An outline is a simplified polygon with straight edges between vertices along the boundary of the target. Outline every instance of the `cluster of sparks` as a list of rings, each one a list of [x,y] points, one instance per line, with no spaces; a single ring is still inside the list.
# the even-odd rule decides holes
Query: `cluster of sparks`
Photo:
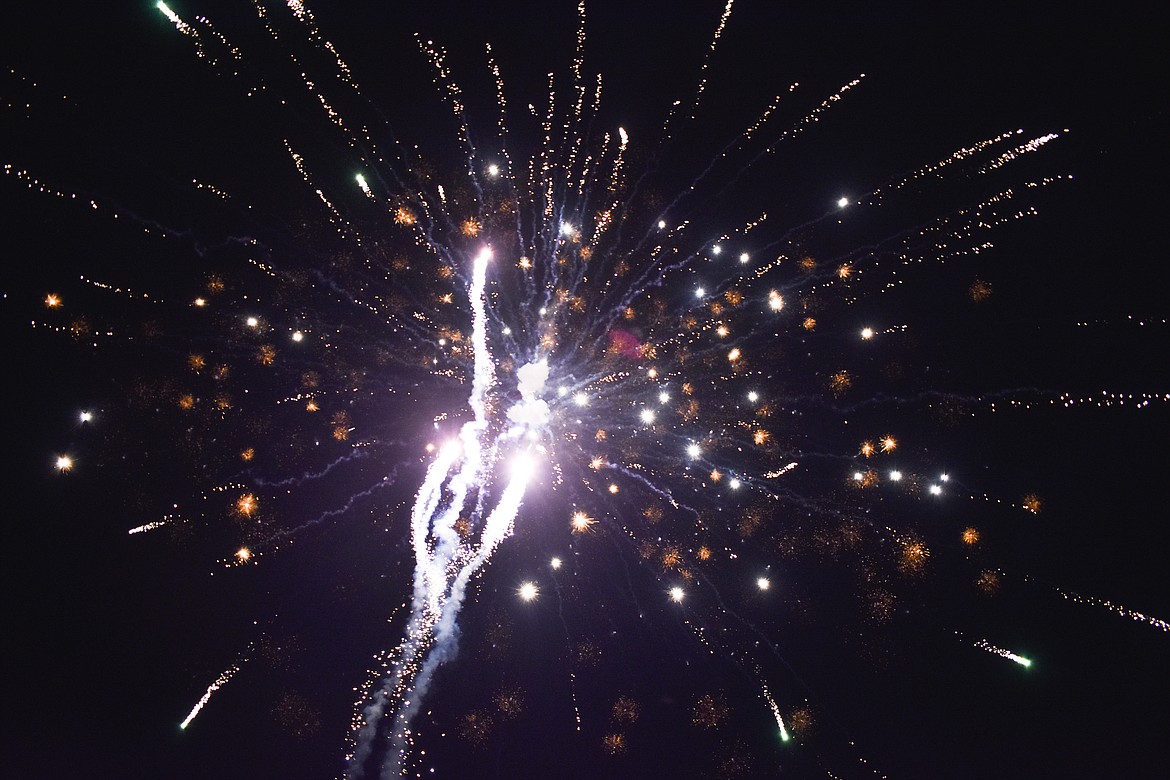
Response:
[[[437,91],[454,119],[461,168],[445,178],[404,143],[383,151],[365,128],[354,131],[315,81],[301,74],[318,107],[355,150],[357,200],[398,231],[418,257],[394,260],[382,279],[393,284],[414,266],[425,267],[424,281],[404,294],[363,283],[345,297],[413,345],[396,357],[435,385],[459,387],[466,402],[435,414],[429,444],[409,456],[426,468],[408,513],[413,579],[400,639],[359,689],[346,759],[346,776],[400,776],[415,767],[416,723],[438,669],[457,656],[460,611],[497,550],[515,531],[527,493],[540,487],[568,496],[567,533],[573,538],[608,532],[653,565],[663,599],[682,609],[717,596],[705,568],[732,560],[779,506],[818,507],[788,482],[826,461],[852,498],[889,488],[938,499],[963,489],[948,475],[914,463],[894,434],[870,429],[854,451],[826,455],[788,435],[786,420],[814,401],[781,393],[769,350],[786,327],[802,338],[827,325],[820,291],[838,289],[845,304],[903,281],[887,269],[983,252],[992,227],[1037,213],[1019,198],[1069,177],[1049,177],[1001,189],[973,205],[879,240],[851,256],[820,262],[802,250],[811,231],[839,220],[842,210],[878,207],[900,192],[962,168],[987,177],[1060,137],[1006,130],[858,196],[843,196],[809,223],[785,231],[767,214],[744,213],[726,230],[704,219],[704,187],[727,158],[739,166],[719,174],[732,181],[822,118],[862,80],[859,76],[769,136],[784,96],[779,96],[680,194],[640,209],[627,155],[637,142],[623,128],[591,133],[601,121],[601,80],[583,76],[584,6],[582,2],[567,103],[551,88],[543,113],[533,106],[544,142],[526,161],[509,149],[507,104],[499,66],[488,56],[501,107],[496,136],[485,145],[474,143],[461,92],[440,46],[418,42],[434,69]],[[294,348],[332,349],[343,332],[246,314],[234,326],[254,342],[254,364],[270,368]],[[920,577],[933,552],[916,533],[868,522],[863,529],[848,511],[834,508],[830,548],[845,549],[866,535],[895,550],[893,567],[905,578]],[[352,451],[337,461],[367,457],[359,426],[307,371],[279,405],[329,417],[329,436]],[[355,250],[376,244],[344,206],[353,195],[315,184],[309,157],[281,139],[294,168],[327,213],[330,227]],[[202,17],[190,24],[161,1],[157,8],[211,66],[236,76],[246,72],[242,53]],[[215,491],[230,497],[229,514],[242,526],[259,526],[268,515],[271,493],[324,477],[337,463],[318,472],[270,485],[230,483]],[[256,564],[303,529],[337,516],[381,487],[377,484],[344,504],[287,528],[253,533],[223,560],[227,568]],[[1007,406],[1148,406],[1170,395],[1107,393],[989,401],[992,411]],[[733,8],[729,0],[719,20],[690,103],[674,103],[661,137],[670,140],[696,115],[710,76],[709,65]],[[301,2],[288,7],[314,46],[328,54],[335,80],[358,92],[350,70]],[[776,674],[759,673],[756,682],[783,743],[794,740],[774,691],[797,693]],[[828,370],[818,391],[828,409],[854,391],[856,369]],[[78,325],[51,319],[68,308],[61,292],[44,296],[45,320],[32,325],[77,335]],[[227,416],[234,404],[225,392],[208,403],[192,394],[178,395],[179,408]],[[1166,622],[1101,599],[1064,594],[1071,601],[1099,606],[1167,631]],[[239,660],[216,678],[180,725],[184,729],[240,668]],[[185,359],[188,372],[221,380],[230,370],[195,352]],[[911,326],[899,324],[852,330],[862,342],[897,338]],[[530,603],[550,595],[540,579],[524,579],[514,589],[518,599]],[[746,579],[762,597],[782,587],[773,572],[755,570]],[[174,510],[128,530],[134,536],[173,525],[184,516]],[[877,587],[868,592],[873,616],[889,615],[893,593]],[[7,164],[4,171],[35,191],[70,197]],[[85,279],[94,288],[156,305],[159,297]],[[1031,660],[980,639],[974,646],[1027,667]],[[218,291],[214,284],[186,304],[196,310],[213,309]],[[981,530],[969,525],[954,533],[968,549],[981,544]],[[274,39],[282,35],[272,13],[257,2],[257,15]],[[614,723],[637,719],[637,703],[614,704]],[[468,734],[483,734],[491,719],[479,713],[463,723]],[[612,755],[627,751],[627,739],[615,730],[603,745]],[[1042,500],[1032,494],[1006,501],[1036,515]],[[715,727],[726,715],[713,703],[695,718]],[[54,467],[64,473],[77,467],[73,455],[61,454]],[[256,447],[239,446],[239,463],[254,463]],[[266,260],[251,258],[252,267],[275,276]],[[555,572],[568,564],[555,556],[548,567]],[[778,533],[775,548],[797,543]],[[704,646],[712,633],[694,628]],[[384,259],[370,254],[367,269]]]

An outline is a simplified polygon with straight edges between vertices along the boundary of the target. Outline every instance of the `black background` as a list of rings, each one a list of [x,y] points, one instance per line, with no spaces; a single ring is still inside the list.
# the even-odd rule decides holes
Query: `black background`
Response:
[[[516,544],[500,551],[482,585],[485,612],[469,611],[465,651],[432,695],[420,742],[440,777],[716,776],[721,760],[745,745],[755,775],[889,777],[1159,777],[1167,723],[1166,634],[1098,608],[1063,601],[1050,585],[1115,601],[1157,616],[1170,614],[1164,577],[1167,408],[986,413],[949,431],[894,411],[901,438],[928,442],[918,454],[962,476],[948,522],[981,526],[990,539],[984,565],[1003,567],[1007,587],[992,601],[956,587],[946,568],[967,566],[963,550],[939,548],[932,592],[888,630],[889,657],[880,669],[850,641],[867,629],[825,613],[787,624],[748,594],[738,608],[779,644],[794,673],[789,699],[811,699],[818,729],[805,745],[771,749],[768,716],[748,673],[706,654],[657,595],[654,575],[633,574],[643,602],[625,612],[589,615],[587,603],[620,603],[622,564],[609,562],[570,586],[580,624],[601,646],[603,663],[578,681],[585,733],[574,733],[563,635],[551,597],[519,611],[506,593],[565,543],[560,529],[520,528]],[[96,350],[28,326],[41,296],[83,274],[184,291],[203,273],[190,249],[142,249],[123,227],[5,178],[4,310],[11,350],[3,390],[9,415],[5,585],[9,614],[4,774],[14,777],[320,777],[338,775],[346,722],[368,657],[396,641],[397,627],[385,624],[402,593],[377,582],[404,578],[398,538],[370,545],[374,520],[339,526],[269,565],[211,578],[219,539],[126,538],[168,495],[189,496],[189,474],[145,486],[110,460],[89,469],[86,452],[116,452],[114,433],[72,424],[79,408],[116,406],[142,356]],[[917,344],[909,359],[974,395],[1032,387],[1042,393],[1167,392],[1163,211],[1166,152],[1164,18],[1124,4],[1096,11],[933,4],[817,4],[817,9],[741,1],[714,56],[699,128],[724,139],[793,81],[821,97],[862,72],[866,82],[794,147],[789,177],[759,197],[794,223],[825,211],[841,192],[860,192],[981,138],[1018,127],[1030,135],[1070,130],[1032,171],[1076,177],[1041,197],[1040,216],[997,232],[994,252],[912,272],[903,290],[859,304],[856,315],[912,324]],[[198,236],[280,230],[280,208],[312,209],[280,142],[287,128],[240,95],[243,80],[215,74],[149,3],[110,8],[79,4],[19,9],[5,21],[5,161],[57,185]],[[410,37],[416,31],[446,46],[472,115],[487,127],[494,101],[480,61],[483,41],[495,44],[514,108],[544,99],[544,73],[567,68],[574,35],[571,3],[427,4],[348,3],[315,9],[318,23],[401,138],[426,144],[439,132],[427,67]],[[588,12],[587,69],[606,75],[605,121],[652,138],[671,99],[690,90],[721,5],[690,3],[593,3]],[[526,710],[480,749],[447,737],[463,713],[489,705],[495,675],[525,690]],[[242,48],[247,68],[280,70],[245,4],[187,4],[174,7],[186,19],[202,13]],[[274,204],[253,222],[187,213],[175,192],[192,177],[223,183],[243,201]],[[280,663],[248,662],[185,733],[175,727],[212,678],[261,634],[280,637]],[[635,691],[643,711],[625,756],[610,759],[599,748],[610,701],[621,691]],[[732,726],[712,736],[688,723],[696,694],[723,689],[733,706]],[[322,724],[313,736],[296,736],[272,717],[274,702],[291,689],[311,704]],[[514,653],[506,663],[484,653],[481,639],[494,621],[510,625]],[[1012,501],[1033,490],[1046,500],[1037,517],[966,499],[967,493]],[[1036,659],[1027,672],[970,646],[983,637]],[[955,304],[975,277],[990,280],[996,293],[976,314]],[[801,577],[830,594],[853,586],[812,570]],[[885,509],[932,523],[939,515],[907,501]],[[78,468],[63,478],[51,466],[58,451],[77,453]],[[300,137],[328,136],[328,126],[305,113]],[[580,556],[616,555],[605,541],[579,542]],[[346,150],[323,141],[318,171]],[[406,474],[399,500],[414,490]]]

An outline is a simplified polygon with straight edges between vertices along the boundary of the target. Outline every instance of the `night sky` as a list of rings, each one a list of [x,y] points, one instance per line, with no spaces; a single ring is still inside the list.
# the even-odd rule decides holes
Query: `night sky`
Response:
[[[755,289],[783,288],[785,310],[736,318],[757,388],[773,402],[770,453],[752,455],[752,475],[799,461],[772,502],[732,496],[667,449],[692,434],[684,425],[660,440],[619,430],[631,401],[593,411],[654,481],[703,510],[645,515],[632,477],[616,500],[574,486],[575,463],[557,487],[550,467],[529,488],[514,529],[468,592],[458,657],[441,668],[424,703],[409,767],[432,777],[1163,777],[1170,634],[1100,603],[1170,619],[1165,501],[1170,380],[1162,210],[1167,157],[1165,19],[1126,5],[1090,12],[933,4],[737,3],[708,66],[701,107],[667,148],[655,143],[673,100],[691,100],[722,3],[593,3],[587,8],[586,83],[602,72],[606,91],[588,139],[628,130],[630,178],[647,177],[630,212],[643,216],[668,203],[780,94],[785,98],[761,137],[777,136],[862,72],[866,79],[764,162],[702,183],[685,246],[696,249],[766,210],[770,252],[795,258]],[[449,433],[467,416],[467,385],[431,374],[424,356],[464,377],[468,363],[348,302],[359,290],[400,315],[438,290],[455,292],[453,322],[467,332],[465,267],[451,278],[352,183],[362,164],[297,76],[331,66],[281,5],[269,9],[282,38],[274,43],[245,2],[174,2],[184,20],[204,16],[240,50],[238,61],[212,40],[213,64],[150,3],[21,7],[3,24],[3,325],[14,348],[6,369],[8,685],[0,774],[6,777],[340,777],[354,704],[374,657],[401,642],[413,571],[408,522],[440,415]],[[503,71],[517,169],[540,148],[527,103],[543,111],[550,71],[567,106],[576,17],[572,2],[500,2],[486,10],[441,0],[409,5],[361,1],[313,8],[317,26],[349,66],[365,98],[326,76],[312,76],[346,121],[418,149],[441,181],[467,162],[414,34],[445,47],[476,140],[491,140],[497,103],[482,48],[489,41]],[[1008,187],[1015,195],[1002,214],[1036,210],[979,235],[995,246],[951,258],[919,241],[901,265],[879,244],[961,211]],[[1061,137],[984,175],[979,160],[959,162],[855,212],[836,208],[981,140],[1014,130]],[[668,312],[620,326],[649,342],[690,302],[697,272],[683,271],[652,291]],[[280,334],[303,328],[305,345],[278,341],[272,367],[239,322],[254,309]],[[739,424],[723,387],[697,382],[703,430]],[[851,487],[851,473],[902,468],[908,486]],[[239,668],[185,731],[178,726],[211,682],[234,663]],[[363,241],[342,238],[314,189],[320,188]],[[862,460],[859,443],[895,435],[898,452]],[[864,272],[853,286],[825,284],[842,258]],[[795,739],[782,744],[761,687],[770,691]],[[600,520],[587,534],[571,534],[568,518],[579,507]],[[1109,392],[1157,396],[1146,408],[1106,403]],[[976,647],[980,639],[1033,660],[1030,669]],[[697,349],[687,372],[726,375]],[[646,364],[611,354],[599,364],[634,373]],[[392,279],[362,270],[398,259],[407,265]],[[245,545],[266,551],[255,565],[230,565]],[[906,560],[907,539],[930,549],[922,567]],[[307,185],[290,160],[286,139],[313,175]],[[234,503],[245,493],[260,497],[255,517]],[[526,580],[541,590],[528,604],[515,591]],[[175,515],[159,529],[131,535],[127,530]],[[928,493],[942,471],[951,476],[939,497]],[[852,385],[837,393],[830,383],[844,369]],[[861,327],[890,331],[863,343]],[[375,187],[395,196],[389,173]]]

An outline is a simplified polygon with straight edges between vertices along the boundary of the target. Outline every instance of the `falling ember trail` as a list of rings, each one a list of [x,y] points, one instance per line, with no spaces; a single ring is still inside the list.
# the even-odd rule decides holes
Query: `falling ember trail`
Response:
[[[214,693],[226,684],[240,669],[246,658],[237,661],[222,672],[209,686],[206,691],[180,725],[180,729],[185,730],[208,702]]]
[[[1032,666],[1032,660],[1007,650],[996,646],[984,639],[974,642],[975,646],[988,652],[1010,660],[1026,668]]]
[[[783,742],[789,742],[791,737],[784,724],[780,711],[776,702],[772,696],[768,688],[764,686],[763,691],[763,695],[769,706],[772,712],[778,727],[780,737]]]

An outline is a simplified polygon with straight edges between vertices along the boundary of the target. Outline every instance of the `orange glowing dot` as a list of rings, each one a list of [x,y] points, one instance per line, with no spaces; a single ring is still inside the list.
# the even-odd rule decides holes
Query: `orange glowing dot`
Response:
[[[617,494],[620,490],[619,486],[615,483],[611,483],[608,487],[608,491],[612,494]]]
[[[256,356],[258,362],[262,365],[266,366],[270,366],[274,363],[277,352],[274,346],[265,344],[261,346],[257,351]]]
[[[395,210],[394,217],[396,223],[400,225],[407,226],[415,224],[416,218],[412,211],[405,207],[400,206]]]
[[[897,446],[897,442],[894,437],[887,435],[880,440],[880,447],[882,452],[887,453],[894,451]]]
[[[61,305],[61,300],[59,296],[55,294],[47,294],[44,300],[44,305],[49,308],[54,308]]]
[[[252,556],[251,551],[246,547],[242,547],[235,552],[235,557],[239,563],[244,563],[250,560]]]
[[[930,552],[926,545],[916,538],[911,537],[900,540],[901,548],[899,558],[899,569],[906,574],[920,574],[925,568]]]
[[[596,521],[583,512],[578,511],[572,515],[570,523],[573,533],[586,533]]]
[[[985,301],[991,296],[993,291],[991,285],[985,281],[981,280],[977,280],[970,285],[968,292],[969,297],[973,302],[978,303]]]
[[[876,448],[872,441],[865,441],[860,445],[859,453],[866,458],[869,458],[875,454]]]
[[[829,384],[831,390],[835,396],[840,396],[852,387],[853,379],[849,372],[845,370],[841,370],[831,375]]]
[[[1041,499],[1035,494],[1028,494],[1022,501],[1022,506],[1025,510],[1034,514],[1038,514],[1040,512],[1042,504]]]
[[[859,471],[852,474],[852,483],[856,486],[862,488],[870,488],[878,484],[878,475],[874,470],[870,469],[863,472]]]
[[[977,585],[985,594],[992,595],[997,592],[1000,586],[1000,577],[998,573],[992,570],[986,570],[982,572],[977,580]]]
[[[816,328],[817,322],[815,318],[811,317],[808,317],[803,320],[802,325],[803,328],[810,331]]]
[[[243,461],[247,462],[253,460],[255,456],[255,452],[254,448],[247,448],[241,452],[240,456]]]
[[[235,504],[235,511],[242,516],[247,517],[251,516],[258,508],[259,502],[255,495],[250,493],[245,493],[238,498]]]
[[[454,524],[454,528],[460,537],[465,541],[471,537],[472,529],[470,522],[465,518],[459,518]]]
[[[472,217],[463,221],[460,227],[461,231],[465,236],[474,237],[480,233],[481,229],[481,224],[476,218]]]
[[[972,527],[964,529],[961,536],[963,543],[969,545],[974,545],[978,543],[980,539],[980,534],[978,530]]]

